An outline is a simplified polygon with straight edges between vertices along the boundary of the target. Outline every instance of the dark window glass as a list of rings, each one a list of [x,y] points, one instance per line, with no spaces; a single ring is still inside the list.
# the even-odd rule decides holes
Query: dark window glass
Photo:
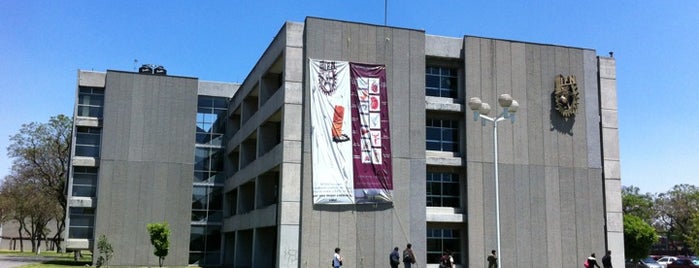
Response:
[[[426,205],[436,207],[454,207],[458,208],[461,207],[460,202],[460,193],[459,176],[457,173],[439,172],[429,172],[428,170],[426,177]]]
[[[69,223],[69,238],[86,239],[93,239],[94,217],[94,208],[69,208],[69,215],[70,218]]]
[[[192,199],[192,209],[195,209],[206,210],[208,205],[207,190],[208,187],[204,186],[194,186],[193,188]]]
[[[205,226],[193,226],[191,227],[190,238],[190,251],[203,251],[205,247],[205,239],[204,234],[205,230]]]
[[[104,104],[104,89],[99,88],[85,87],[80,87],[78,95],[78,103],[77,116],[94,117],[101,118]]]
[[[457,229],[447,229],[431,228],[427,227],[427,241],[426,245],[427,255],[427,263],[438,263],[443,251],[450,250],[456,264],[461,263],[460,231]]]
[[[76,136],[75,155],[78,156],[95,157],[99,157],[100,144],[101,134],[101,128],[83,127],[78,127],[76,130]]]
[[[458,122],[453,120],[429,119],[426,119],[426,149],[429,150],[444,151],[457,152],[459,149],[459,141],[458,137],[459,135]]]
[[[457,93],[458,83],[458,73],[456,69],[442,67],[430,66],[426,66],[426,95],[429,96],[455,98],[459,95]]]

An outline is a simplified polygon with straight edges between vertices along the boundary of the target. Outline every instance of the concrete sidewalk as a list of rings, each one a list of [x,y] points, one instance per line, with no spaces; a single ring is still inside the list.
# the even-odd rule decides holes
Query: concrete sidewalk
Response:
[[[5,268],[17,267],[33,263],[38,263],[54,259],[53,257],[33,256],[12,256],[4,255],[0,254],[0,267]]]

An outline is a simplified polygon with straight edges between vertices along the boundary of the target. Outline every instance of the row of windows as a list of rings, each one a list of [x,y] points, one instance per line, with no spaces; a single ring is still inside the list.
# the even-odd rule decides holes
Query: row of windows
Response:
[[[458,71],[452,68],[432,66],[426,66],[426,95],[431,96],[453,98],[457,98],[458,96],[457,92],[458,84]]]
[[[431,228],[427,227],[426,243],[427,263],[439,263],[442,253],[448,251],[452,252],[452,255],[456,264],[462,263],[461,248],[461,232],[459,229],[439,228]]]
[[[76,139],[75,154],[76,156],[95,157],[99,157],[100,149],[101,129],[92,127],[77,127],[76,132]]]
[[[94,208],[71,207],[69,210],[70,223],[69,228],[69,238],[82,239],[92,239],[93,237],[94,220],[95,212]]]
[[[73,168],[73,171],[72,196],[81,197],[96,197],[97,173],[97,168],[93,167],[77,167],[77,166]]]
[[[203,265],[219,265],[221,253],[221,226],[223,218],[223,183],[226,175],[222,172],[224,162],[223,137],[225,130],[226,117],[228,102],[228,98],[205,96],[199,96],[198,101],[196,123],[196,145],[194,155],[194,168],[191,213],[191,230],[189,252],[189,263]]]
[[[94,117],[101,118],[103,110],[104,102],[104,88],[84,87],[79,87],[77,116]]]
[[[458,152],[459,150],[459,129],[458,121],[454,120],[436,119],[427,118],[426,121],[426,149],[439,151]]]

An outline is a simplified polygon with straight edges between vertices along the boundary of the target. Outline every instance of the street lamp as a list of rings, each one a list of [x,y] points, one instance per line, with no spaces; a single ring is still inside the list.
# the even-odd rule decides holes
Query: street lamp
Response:
[[[490,105],[481,101],[480,98],[474,97],[470,98],[468,104],[470,109],[473,111],[474,121],[481,119],[481,125],[485,126],[486,122],[488,121],[493,123],[493,152],[494,156],[495,190],[497,238],[497,252],[500,254],[499,261],[500,268],[502,264],[501,238],[500,231],[499,193],[498,150],[497,128],[500,121],[508,119],[514,124],[515,118],[515,114],[519,107],[519,103],[508,94],[503,94],[499,96],[498,101],[499,105],[503,108],[503,112],[495,117],[491,117],[487,116],[490,111]]]

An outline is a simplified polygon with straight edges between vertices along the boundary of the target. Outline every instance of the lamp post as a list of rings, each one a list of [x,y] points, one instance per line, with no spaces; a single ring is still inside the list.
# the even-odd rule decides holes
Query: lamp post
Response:
[[[499,183],[498,160],[498,139],[497,132],[498,122],[508,119],[514,124],[515,118],[515,114],[519,106],[518,102],[512,98],[509,94],[501,94],[498,99],[498,103],[503,109],[502,113],[494,117],[487,116],[491,110],[490,105],[481,101],[480,98],[474,97],[470,98],[468,104],[470,109],[473,111],[474,121],[481,119],[481,125],[485,126],[486,122],[488,121],[493,123],[493,141],[494,167],[495,199],[496,214],[497,242],[497,251],[499,255],[498,261],[501,268],[502,266],[501,235],[500,234],[500,219],[499,196]]]

